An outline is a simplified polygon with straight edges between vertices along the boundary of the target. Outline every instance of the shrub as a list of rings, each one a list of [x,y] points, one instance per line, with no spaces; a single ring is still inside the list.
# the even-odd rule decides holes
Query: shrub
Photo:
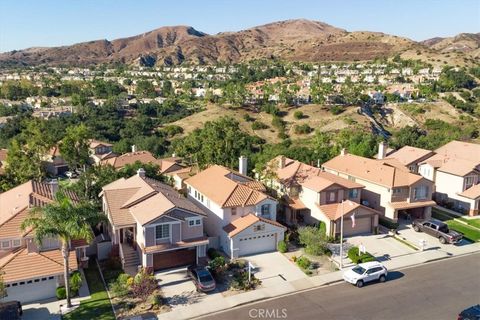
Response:
[[[158,285],[156,280],[152,273],[146,272],[148,270],[142,269],[135,275],[133,284],[131,290],[134,296],[141,299],[142,301],[146,301],[149,296],[155,291]]]
[[[295,133],[298,134],[307,134],[313,131],[313,129],[307,124],[303,124],[301,125],[295,125],[294,130]]]
[[[324,235],[326,235],[326,223],[322,221],[320,221],[319,224],[318,228],[320,232]]]
[[[80,272],[76,271],[70,276],[69,284],[70,282],[70,289],[72,293],[73,296],[76,296],[82,284],[82,280]]]
[[[311,265],[311,261],[306,257],[302,256],[296,260],[297,265],[301,268],[305,270],[307,270],[309,269]]]
[[[326,247],[327,243],[325,234],[322,234],[320,230],[314,227],[309,226],[307,227],[303,227],[298,229],[299,237],[299,242],[305,246],[305,252],[309,254],[316,255],[321,255],[325,253],[327,248]]]
[[[111,285],[111,292],[112,292],[114,296],[119,297],[126,296],[129,292],[130,288],[133,283],[133,278],[131,278],[128,274],[122,273],[117,278]]]
[[[248,114],[244,114],[243,117],[243,118],[246,122],[250,122],[256,120]]]
[[[399,225],[399,223],[396,223],[392,221],[387,218],[381,217],[379,217],[379,224],[391,230],[394,230],[398,229]]]
[[[330,108],[330,112],[334,115],[336,115],[340,114],[345,111],[345,108],[341,106],[335,105]]]
[[[242,270],[235,273],[234,272],[233,278],[230,284],[232,288],[239,290],[251,290],[256,288],[257,286],[261,284],[261,281],[258,279],[252,274],[251,275],[251,280],[249,283],[248,278],[248,272],[243,270]]]
[[[66,290],[64,286],[59,286],[61,287],[57,287],[56,292],[56,296],[58,300],[61,300],[66,299]]]
[[[262,122],[257,120],[258,121],[254,121],[251,125],[252,129],[255,130],[267,129],[268,127],[267,125]]]
[[[376,261],[376,258],[369,253],[368,252],[360,254],[359,253],[359,248],[354,246],[355,247],[350,248],[348,251],[347,255],[352,262],[356,264],[361,263],[372,261]]]
[[[209,266],[208,264],[210,270],[215,277],[221,277],[223,274],[226,268],[226,262],[224,257],[222,256],[218,256],[209,262]]]
[[[303,112],[298,110],[296,111],[295,111],[293,115],[295,119],[299,120],[303,118],[304,116]]]
[[[278,251],[282,253],[288,252],[287,251],[287,244],[284,240],[280,240],[278,244],[277,248],[278,246]]]
[[[162,306],[163,302],[162,296],[158,294],[156,294],[151,297],[151,303],[154,307],[158,307]]]
[[[209,248],[207,251],[207,254],[210,259],[215,259],[216,257],[220,257],[221,255],[217,250],[213,248]]]

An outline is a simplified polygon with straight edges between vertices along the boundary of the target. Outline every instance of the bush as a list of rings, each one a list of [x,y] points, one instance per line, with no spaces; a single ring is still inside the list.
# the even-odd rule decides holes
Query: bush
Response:
[[[340,114],[345,111],[345,108],[341,106],[335,105],[330,108],[330,112],[334,115],[336,115]]]
[[[268,127],[267,125],[262,122],[257,120],[258,121],[254,121],[251,125],[252,129],[255,130],[267,129]]]
[[[58,300],[61,300],[66,299],[66,290],[64,286],[59,286],[61,287],[57,287],[56,292],[56,296]]]
[[[283,253],[287,252],[288,248],[287,247],[287,243],[283,240],[279,241],[279,242],[277,247],[279,252]]]
[[[76,271],[75,272],[71,274],[69,284],[70,282],[70,291],[71,291],[73,296],[76,296],[82,284],[82,280],[80,272]]]
[[[326,223],[322,221],[320,221],[319,224],[318,228],[320,232],[324,235],[326,235]]]
[[[243,117],[243,118],[246,122],[250,122],[256,120],[248,114],[244,114]]]
[[[359,255],[359,248],[354,246],[355,247],[350,248],[348,251],[347,255],[352,262],[356,264],[372,261],[376,261],[376,258],[369,253],[367,252]]]
[[[163,305],[163,300],[161,295],[157,294],[156,294],[152,296],[151,301],[152,306],[157,307],[159,307]]]
[[[251,275],[251,280],[249,283],[248,278],[248,272],[243,270],[242,270],[235,273],[231,282],[231,287],[238,290],[251,290],[256,288],[256,286],[260,285],[261,281],[258,279],[252,274]]]
[[[302,256],[296,260],[297,265],[301,268],[305,270],[307,270],[309,269],[311,265],[311,261],[306,257]]]
[[[132,278],[127,274],[123,273],[118,276],[118,277],[111,285],[110,289],[114,296],[118,297],[122,297],[127,295],[129,292],[130,287],[133,281],[128,279]]]
[[[209,248],[207,251],[207,254],[209,258],[213,260],[214,259],[217,257],[223,256],[217,251],[217,250],[213,248]]]
[[[387,218],[383,217],[379,217],[379,224],[391,230],[395,230],[398,229],[399,225],[399,223],[396,223],[392,221]]]
[[[304,245],[306,253],[318,256],[326,253],[327,247],[326,248],[327,243],[325,234],[323,234],[319,229],[314,227],[309,226],[307,227],[303,227],[298,229],[299,236],[299,240],[300,244]]]
[[[295,125],[294,130],[295,133],[298,134],[308,134],[314,130],[307,124],[303,124],[301,125]]]
[[[293,115],[295,119],[299,120],[303,118],[304,116],[303,112],[298,110],[296,111],[295,111]]]
[[[221,277],[223,274],[226,268],[226,262],[224,257],[223,256],[219,256],[210,261],[208,265],[210,270],[215,277]]]
[[[133,284],[131,288],[132,293],[136,298],[140,298],[142,301],[146,301],[149,296],[156,290],[158,285],[156,280],[152,273],[148,272],[144,269],[143,269],[137,273],[134,278]]]

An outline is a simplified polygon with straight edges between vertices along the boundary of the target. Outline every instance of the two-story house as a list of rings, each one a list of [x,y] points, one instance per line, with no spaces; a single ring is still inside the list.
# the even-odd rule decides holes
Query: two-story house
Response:
[[[372,208],[378,211],[387,218],[396,222],[400,218],[405,218],[409,219],[422,218],[427,219],[431,217],[431,207],[437,204],[432,199],[433,183],[419,175],[410,172],[408,168],[400,164],[393,163],[380,159],[376,160],[349,154],[343,149],[341,154],[323,164],[322,168],[326,171],[365,186],[361,194],[361,204]]]
[[[128,164],[129,165],[136,163],[137,161],[144,164],[155,164],[160,165],[160,161],[153,156],[149,151],[136,151],[135,145],[131,147],[134,151],[120,155],[115,155],[104,159],[99,162],[100,165],[112,165],[115,169],[119,170],[123,168]]]
[[[421,163],[419,167],[419,173],[427,179],[435,183],[435,190],[434,197],[438,204],[453,209],[462,213],[467,213],[470,215],[478,215],[480,207],[480,168],[480,145],[478,144],[457,141],[453,141],[435,150],[435,154]]]
[[[418,170],[421,163],[434,155],[434,152],[429,150],[409,146],[405,146],[395,151],[391,152],[387,154],[387,148],[384,142],[380,142],[379,146],[377,159],[382,160],[386,160],[386,162],[391,159],[396,160],[404,166],[408,168],[412,173],[419,174]]]
[[[265,188],[261,182],[256,181],[245,175],[246,171],[245,158],[242,157],[240,163],[240,173],[218,165],[214,165],[185,180],[188,198],[201,206],[208,215],[208,221],[204,228],[209,236],[218,238],[220,248],[229,256],[233,258],[250,254],[276,250],[278,242],[284,239],[284,231],[287,229],[276,221],[277,201],[273,198],[266,194]]]
[[[55,297],[56,288],[64,284],[64,265],[59,240],[55,238],[46,238],[38,245],[33,239],[35,229],[21,230],[21,224],[27,217],[32,207],[40,207],[52,202],[58,186],[56,183],[48,184],[33,181],[29,181],[10,190],[0,194],[0,272],[6,285],[7,295],[4,300],[17,300],[24,303]],[[77,255],[72,251],[69,262],[70,271],[78,270]],[[68,193],[73,200],[77,200],[76,194]],[[76,246],[72,243],[71,247],[74,251]]]
[[[208,239],[204,234],[205,213],[191,201],[184,197],[171,187],[159,181],[146,177],[144,169],[139,169],[137,174],[127,179],[121,178],[103,187],[101,194],[104,212],[107,216],[109,221],[106,233],[110,236],[113,245],[119,248],[123,268],[130,273],[135,273],[139,265],[153,270],[157,270],[187,265],[197,264],[206,254]]]
[[[109,143],[104,142],[92,139],[89,142],[89,146],[90,158],[93,163],[96,164],[100,163],[103,159],[104,160],[117,155],[112,152],[112,149],[113,145]]]

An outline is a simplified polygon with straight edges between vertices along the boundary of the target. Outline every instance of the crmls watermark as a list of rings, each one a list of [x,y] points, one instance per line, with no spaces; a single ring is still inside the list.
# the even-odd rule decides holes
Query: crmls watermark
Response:
[[[286,308],[278,309],[273,308],[273,309],[254,308],[249,310],[249,317],[253,319],[285,319],[288,317]]]

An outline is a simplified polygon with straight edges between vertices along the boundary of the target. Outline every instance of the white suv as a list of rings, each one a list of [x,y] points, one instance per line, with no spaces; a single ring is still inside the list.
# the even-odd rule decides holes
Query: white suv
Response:
[[[355,285],[360,288],[366,283],[372,281],[376,281],[385,282],[387,277],[388,273],[387,269],[379,262],[374,261],[360,264],[351,269],[343,273],[343,279],[347,282]]]

